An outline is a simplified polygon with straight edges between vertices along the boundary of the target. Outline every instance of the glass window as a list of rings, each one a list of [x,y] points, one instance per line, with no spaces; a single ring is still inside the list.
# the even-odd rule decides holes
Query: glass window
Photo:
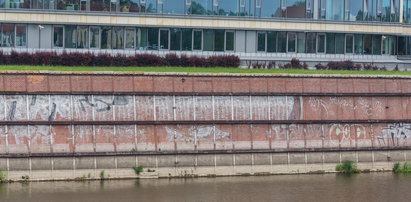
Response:
[[[359,34],[355,34],[354,37],[354,48],[355,54],[363,54],[364,49],[363,48],[363,35]]]
[[[119,3],[120,8],[120,12],[140,12],[140,8],[139,1],[141,0],[120,0]]]
[[[100,48],[100,28],[98,27],[90,27],[90,48]]]
[[[406,37],[404,36],[399,36],[398,39],[398,55],[406,55]]]
[[[238,14],[238,9],[239,7],[238,2],[239,4],[238,0],[231,0],[227,1],[222,0],[218,1],[218,11],[219,15],[230,16],[237,16]]]
[[[197,15],[212,15],[212,0],[192,0],[191,5],[191,13]]]
[[[403,3],[404,4],[403,7],[403,22],[406,23],[410,23],[411,21],[411,0],[404,0]]]
[[[288,51],[286,52],[296,52],[296,33],[290,32],[287,34],[287,38],[288,44],[287,43]]]
[[[297,33],[297,52],[300,53],[305,53],[305,33]]]
[[[388,22],[390,21],[391,11],[391,1],[393,0],[379,0],[378,2],[377,11],[377,15],[380,19],[381,21]]]
[[[102,27],[101,30],[101,49],[111,49],[112,46],[111,45],[112,39],[111,41],[112,35],[112,28],[110,27]]]
[[[326,0],[326,19],[329,20],[333,20],[340,21],[344,19],[344,1],[340,0]]]
[[[158,50],[159,48],[159,29],[157,28],[147,28],[147,49],[150,50]]]
[[[350,54],[354,52],[354,48],[353,43],[354,45],[354,37],[353,35],[349,35],[349,34],[345,36],[345,53],[349,53]]]
[[[305,18],[305,12],[306,4],[305,0],[287,0],[287,5],[286,10],[288,19],[289,18]]]
[[[306,0],[306,18],[313,18],[314,16],[314,4],[315,6],[314,0]]]
[[[204,45],[203,50],[206,51],[213,51],[214,49],[214,30],[203,30],[203,43]]]
[[[112,32],[113,32],[112,35],[112,49],[123,49],[124,47],[124,31],[123,27],[113,27]]]
[[[27,29],[26,25],[16,25],[16,46],[21,47],[26,47],[27,43]]]
[[[343,34],[335,34],[335,53],[338,54],[343,54],[345,53],[344,49],[345,51],[345,35]]]
[[[181,29],[173,28],[175,29],[170,29],[170,50],[181,50],[181,37],[182,37],[181,33]]]
[[[193,50],[202,50],[202,31],[200,30],[197,30],[193,31]]]
[[[187,51],[191,51],[192,49],[192,29],[182,29],[182,50]],[[201,39],[200,42],[201,44]]]
[[[53,46],[56,47],[63,47],[63,27],[59,26],[55,26],[53,29]]]
[[[372,35],[372,40],[373,54],[376,55],[381,55],[381,40],[382,36],[380,35]]]
[[[80,0],[57,0],[57,10],[77,11],[80,10]],[[43,7],[42,8],[46,7],[43,3]],[[47,2],[47,0],[44,0],[44,2]],[[103,0],[99,0],[101,5],[101,1]],[[105,1],[109,2],[107,0]],[[40,2],[39,0],[38,2]],[[93,0],[92,1],[93,3]]]
[[[286,15],[286,11],[282,9],[281,2],[281,0],[262,0],[261,5],[261,17],[285,17]]]
[[[317,37],[317,52],[320,53],[325,53],[325,34],[318,34]]]
[[[377,0],[364,0],[364,20],[369,21],[375,21],[376,19],[376,14]]]
[[[349,11],[347,12],[346,13],[345,20],[350,21],[362,21],[363,19],[363,3],[357,0],[346,0],[346,11]]]
[[[65,32],[65,36],[64,34],[65,40],[65,48],[76,48],[77,40],[75,39],[77,39],[76,35],[77,37],[76,31],[77,33],[77,26],[67,25],[66,25],[64,30]]]
[[[272,31],[268,31],[270,32],[267,32],[267,52],[276,52],[277,44],[277,32]]]
[[[316,33],[307,33],[306,36],[306,53],[316,53]]]
[[[258,42],[257,47],[257,51],[260,51],[265,52],[266,50],[266,33],[260,32],[257,34]]]
[[[363,39],[364,41],[364,54],[372,54],[372,35],[364,35]]]
[[[281,52],[284,53],[287,51],[287,33],[285,32],[278,32],[277,45],[277,52]]]
[[[214,47],[214,51],[224,51],[224,42],[225,34],[225,30],[215,30],[215,38]]]
[[[135,40],[136,32],[134,28],[126,28],[125,31],[125,48],[128,49],[135,49]]]
[[[234,51],[234,32],[232,31],[227,31],[226,34],[226,51]]]
[[[3,47],[13,47],[14,45],[14,34],[15,36],[14,30],[15,32],[14,24],[1,24],[1,38],[2,38],[1,42]]]
[[[78,26],[77,29],[77,48],[88,48],[88,26]]]
[[[145,2],[140,1],[141,5],[140,6],[141,12],[152,13],[157,13],[157,0],[145,0]]]
[[[186,6],[185,1],[187,0],[162,0],[163,4],[158,4],[158,7],[159,13],[170,14],[186,14],[185,7]]]
[[[326,53],[329,54],[335,54],[335,34],[333,33],[327,33],[326,36]]]
[[[165,50],[169,49],[169,30],[165,29],[160,29],[160,49]]]
[[[146,28],[139,28],[138,27],[136,36],[137,48],[139,50],[147,50],[148,48],[148,29]]]
[[[326,17],[326,1],[328,0],[318,0],[318,9],[319,19],[325,19]]]

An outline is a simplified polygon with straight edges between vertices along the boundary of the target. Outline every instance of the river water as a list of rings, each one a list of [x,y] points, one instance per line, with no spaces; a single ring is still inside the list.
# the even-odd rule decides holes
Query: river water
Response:
[[[271,176],[204,178],[174,179],[115,180],[106,181],[68,182],[40,182],[0,184],[0,201],[96,201],[100,202],[107,201],[119,202],[124,201],[144,201],[155,202],[160,201],[175,202],[196,201],[200,202],[219,201],[235,202],[242,201],[252,202],[259,201],[304,201],[327,202],[350,201],[368,201],[372,202],[383,201],[411,201],[411,175],[397,175],[390,173],[372,173],[348,176],[331,174],[319,175],[283,175]]]

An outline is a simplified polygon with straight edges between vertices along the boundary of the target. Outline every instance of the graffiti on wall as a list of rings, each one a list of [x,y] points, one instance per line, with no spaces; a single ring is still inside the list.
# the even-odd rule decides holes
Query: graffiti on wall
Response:
[[[391,124],[381,130],[381,136],[378,136],[377,139],[380,145],[385,146],[400,146],[402,142],[404,142],[406,139],[411,138],[411,124],[399,123],[395,123],[397,124]]]

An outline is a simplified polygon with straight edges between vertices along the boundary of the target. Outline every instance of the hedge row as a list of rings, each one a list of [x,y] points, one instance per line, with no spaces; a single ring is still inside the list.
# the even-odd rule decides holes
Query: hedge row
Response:
[[[324,65],[320,63],[316,65],[315,66],[316,69],[323,70],[382,70],[384,71],[388,69],[384,66],[385,67],[380,67],[374,64],[358,64],[353,62],[349,60],[345,60],[347,61],[333,61],[329,62],[325,65]],[[393,70],[398,70],[398,67],[395,67],[397,68]]]
[[[138,66],[170,66],[193,67],[240,67],[240,61],[239,57],[232,55],[202,57],[196,56],[189,56],[183,55],[179,56],[175,54],[166,54],[164,57],[152,54],[137,54],[129,56],[119,54],[119,55],[102,54],[84,53],[68,53],[64,52],[60,54],[53,52],[38,52],[34,53],[18,52],[12,52],[9,54],[5,54],[0,51],[0,65],[36,65],[59,66],[115,66],[119,67]]]

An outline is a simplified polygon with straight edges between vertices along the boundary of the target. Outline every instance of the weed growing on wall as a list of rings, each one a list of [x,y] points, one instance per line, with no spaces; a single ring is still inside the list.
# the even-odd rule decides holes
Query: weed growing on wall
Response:
[[[139,175],[142,171],[143,173],[143,168],[144,170],[143,166],[139,166],[137,167],[133,167],[133,169],[136,175]]]
[[[341,172],[339,173],[350,174],[354,174],[362,172],[359,170],[354,162],[355,161],[348,160],[346,160],[336,166],[336,171]]]
[[[0,170],[0,183],[2,183],[7,181],[7,177],[6,173],[2,170]]]
[[[100,179],[104,179],[105,177],[105,171],[103,170],[101,171],[100,172]]]
[[[393,172],[396,173],[411,173],[411,163],[409,162],[403,162],[402,164],[399,162],[398,162],[394,164],[393,168]]]

